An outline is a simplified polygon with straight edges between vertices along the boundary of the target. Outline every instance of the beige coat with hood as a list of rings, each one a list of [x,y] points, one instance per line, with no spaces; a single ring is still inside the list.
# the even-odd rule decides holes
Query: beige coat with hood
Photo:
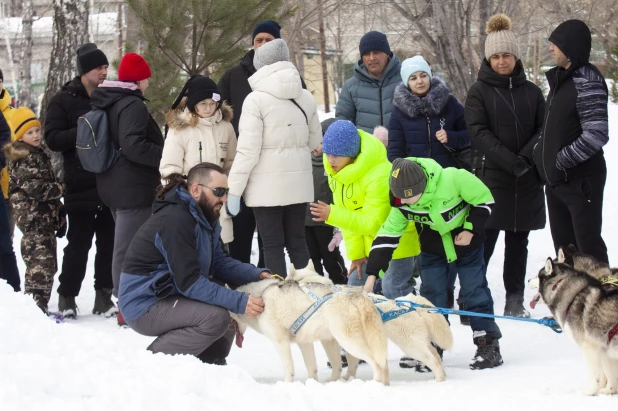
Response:
[[[162,158],[159,168],[162,178],[174,173],[179,173],[186,176],[190,169],[201,162],[209,162],[221,166],[228,175],[236,153],[236,146],[237,142],[235,133],[231,123],[233,112],[230,106],[225,103],[209,118],[198,118],[196,126],[192,125],[193,114],[185,109],[186,99],[184,99],[176,110],[171,110],[166,113],[166,119],[169,130],[164,146]],[[223,206],[221,213],[222,239],[225,244],[233,241],[232,221]]]
[[[251,207],[271,207],[310,202],[314,200],[311,151],[318,147],[322,139],[322,135],[315,100],[309,91],[303,90],[300,76],[294,65],[290,62],[285,61],[264,66],[248,79],[253,91],[244,101],[239,127],[239,135],[236,157],[229,176],[230,193],[237,196],[243,196],[246,204]],[[293,98],[303,111],[293,103]]]

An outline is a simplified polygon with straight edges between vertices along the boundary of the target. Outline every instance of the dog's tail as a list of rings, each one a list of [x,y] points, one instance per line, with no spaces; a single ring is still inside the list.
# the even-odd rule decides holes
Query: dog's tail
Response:
[[[359,312],[361,316],[365,338],[370,349],[377,364],[387,370],[387,349],[388,345],[383,323],[379,314],[373,302],[366,296],[360,293],[351,295],[353,303]]]
[[[443,315],[437,314],[430,314],[424,317],[429,327],[432,342],[439,346],[442,350],[448,350],[452,348],[453,344],[453,336],[449,324]],[[405,298],[409,299],[418,304],[429,305],[433,306],[433,304],[425,298],[420,296],[409,295]]]

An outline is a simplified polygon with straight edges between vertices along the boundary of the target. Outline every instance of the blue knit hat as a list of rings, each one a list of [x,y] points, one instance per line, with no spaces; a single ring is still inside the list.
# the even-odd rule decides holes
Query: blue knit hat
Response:
[[[252,43],[258,33],[268,33],[272,35],[276,39],[281,38],[280,32],[281,26],[276,22],[272,20],[266,20],[257,24],[252,34]]]
[[[380,51],[385,53],[391,56],[391,51],[389,43],[386,35],[380,32],[376,31],[370,31],[363,36],[360,41],[359,48],[360,54],[361,56],[372,51]]]
[[[323,145],[322,149],[323,153],[333,155],[345,157],[356,157],[360,151],[360,135],[353,123],[347,120],[338,120],[331,124],[328,128],[323,138]]]
[[[422,56],[418,55],[411,58],[406,59],[401,65],[401,69],[400,73],[404,84],[408,87],[409,78],[412,74],[420,71],[424,72],[428,75],[431,80],[432,76],[432,72],[428,64]]]

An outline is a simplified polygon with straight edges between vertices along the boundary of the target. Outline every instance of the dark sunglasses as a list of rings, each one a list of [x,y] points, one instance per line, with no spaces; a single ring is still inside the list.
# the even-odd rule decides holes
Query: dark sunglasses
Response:
[[[213,193],[215,196],[220,198],[223,197],[228,194],[229,190],[229,188],[218,187],[216,188],[212,188],[205,185],[201,184],[198,183],[199,186],[206,188],[213,191]]]

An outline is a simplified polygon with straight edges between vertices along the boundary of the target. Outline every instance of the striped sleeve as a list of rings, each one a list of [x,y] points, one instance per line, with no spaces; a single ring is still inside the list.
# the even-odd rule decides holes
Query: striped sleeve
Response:
[[[584,162],[598,152],[609,141],[608,128],[608,93],[601,76],[588,67],[583,67],[573,79],[577,93],[576,108],[581,122],[582,134],[572,143],[564,148],[557,154],[556,167],[561,170],[566,170]]]
[[[408,226],[408,221],[398,208],[391,208],[391,211],[387,219],[382,226],[372,244],[367,265],[366,273],[377,277],[381,271],[386,272],[395,250],[398,246],[401,238]]]

